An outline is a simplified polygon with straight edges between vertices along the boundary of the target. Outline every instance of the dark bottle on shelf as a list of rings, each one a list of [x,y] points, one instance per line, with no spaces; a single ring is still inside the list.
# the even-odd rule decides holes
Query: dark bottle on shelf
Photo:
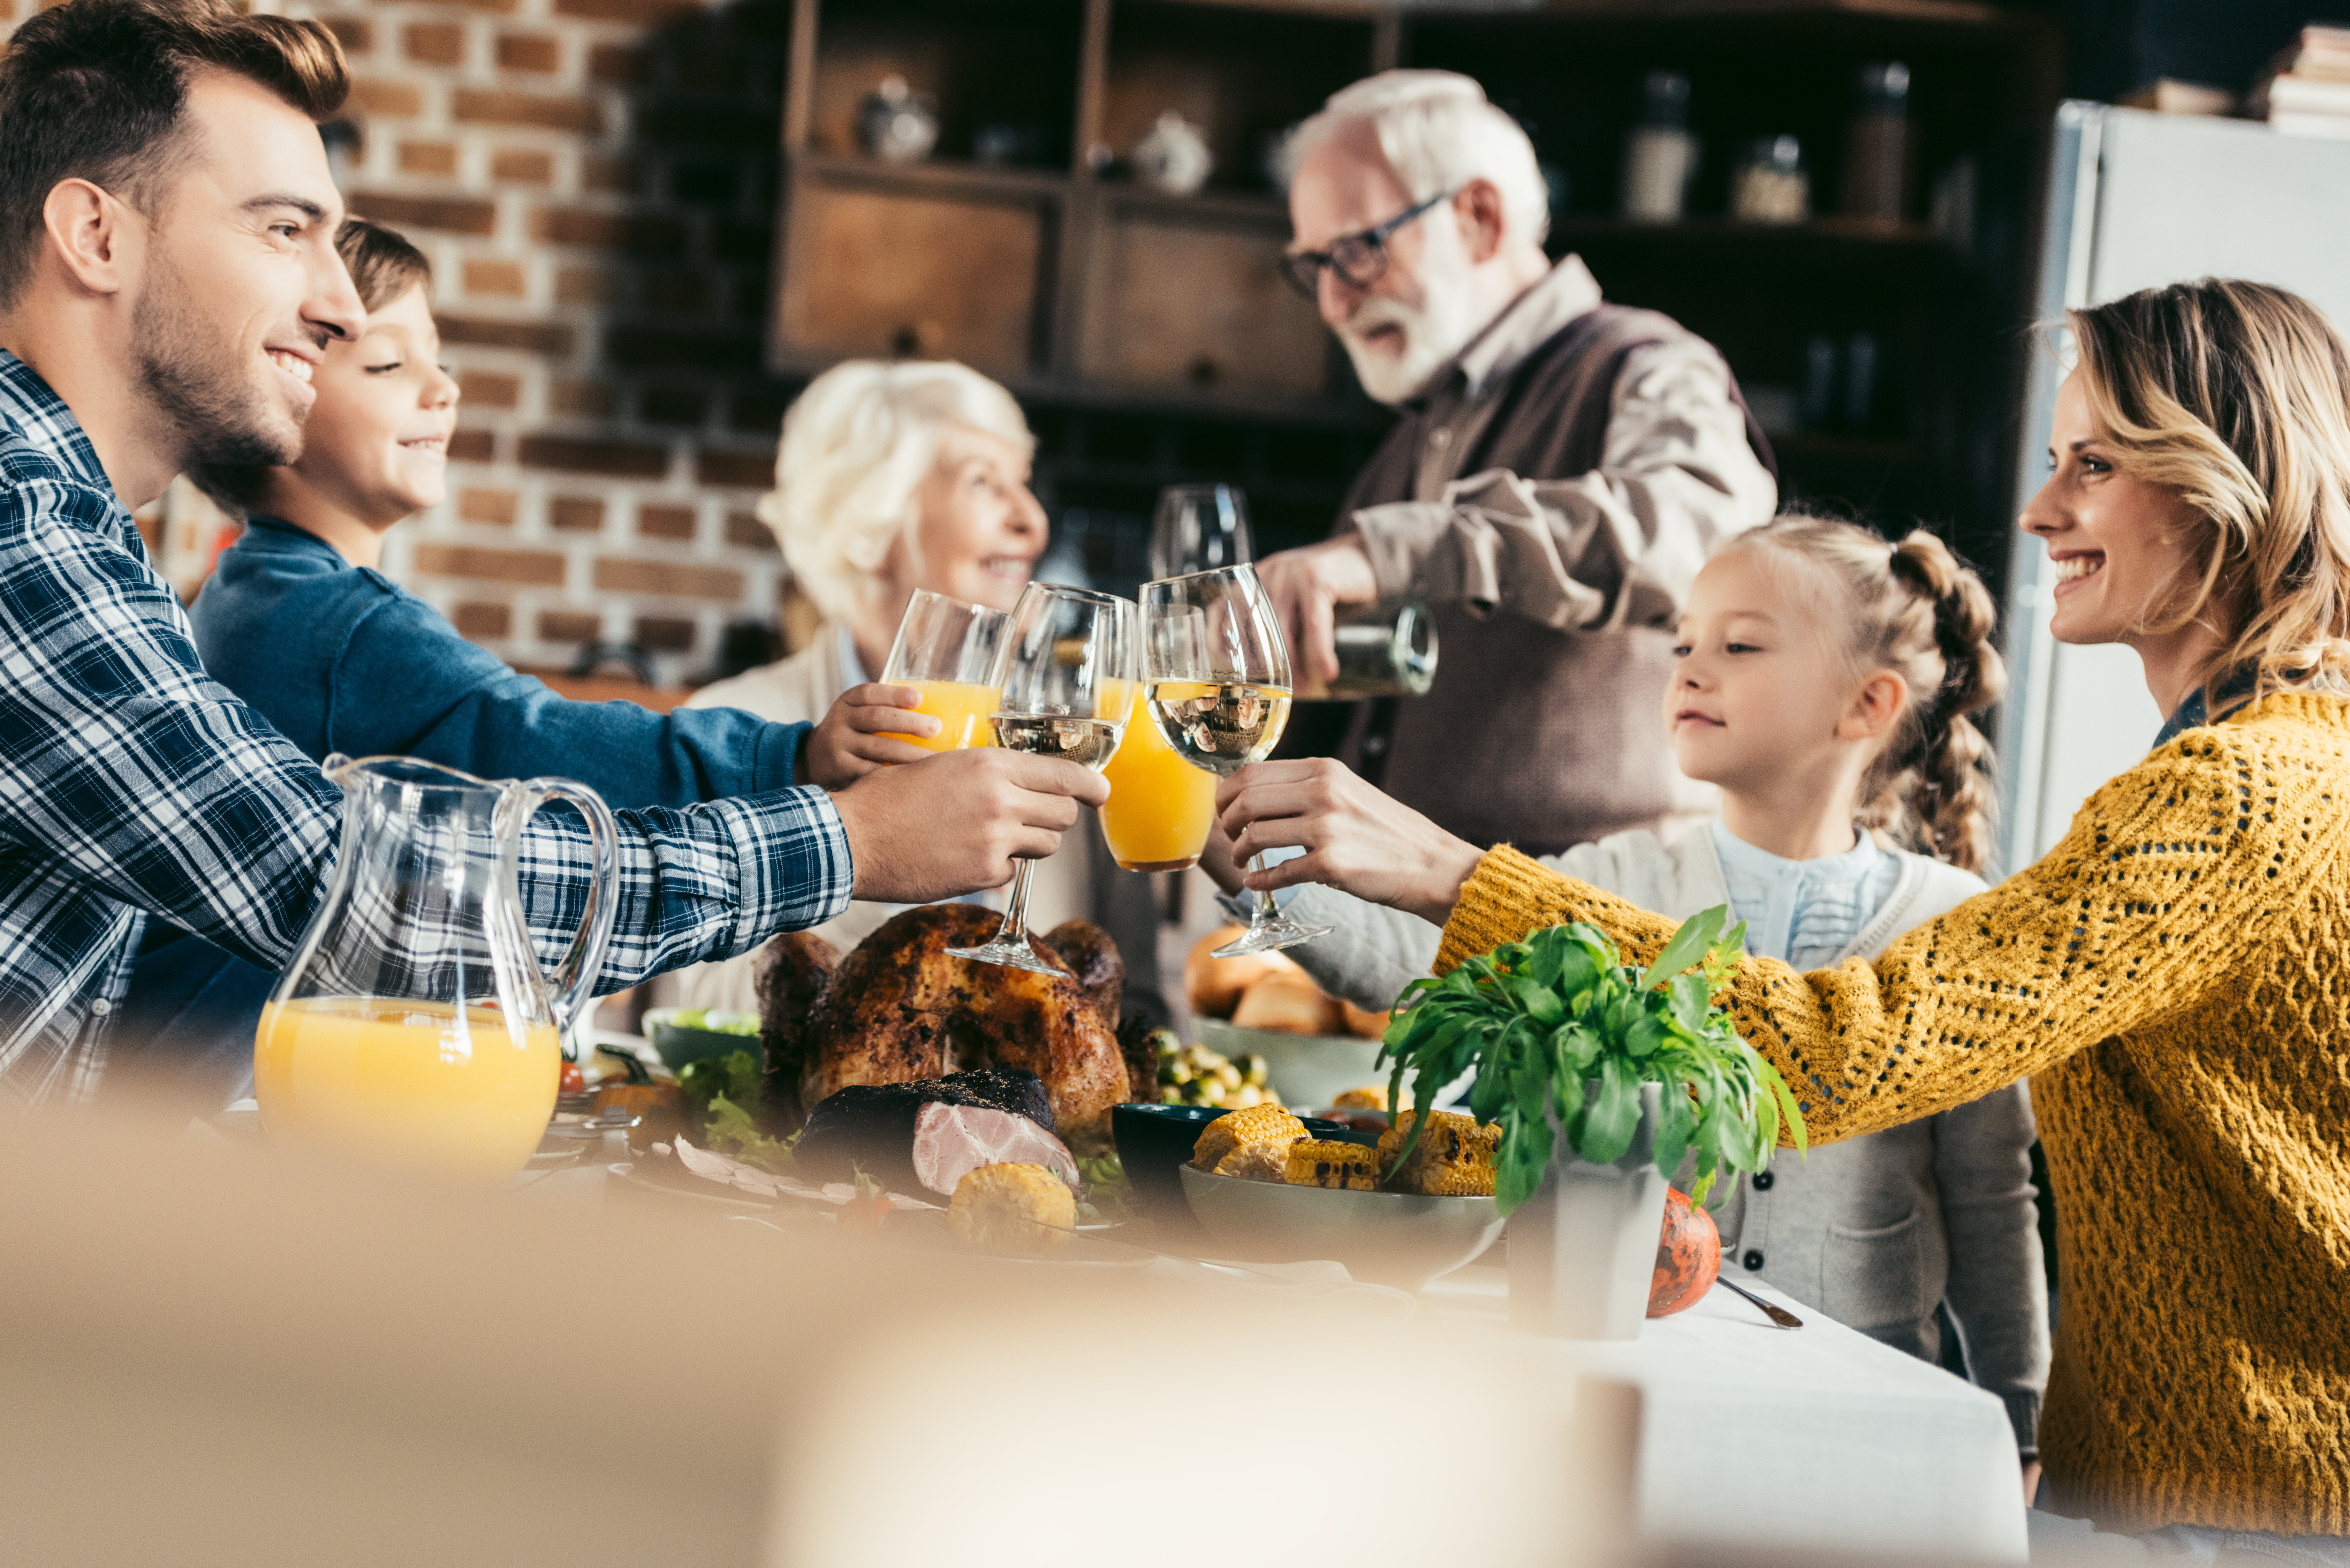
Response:
[[[1855,113],[1847,133],[1840,208],[1846,216],[1895,223],[1907,216],[1912,133],[1908,119],[1909,69],[1901,61],[1866,65],[1860,71]]]

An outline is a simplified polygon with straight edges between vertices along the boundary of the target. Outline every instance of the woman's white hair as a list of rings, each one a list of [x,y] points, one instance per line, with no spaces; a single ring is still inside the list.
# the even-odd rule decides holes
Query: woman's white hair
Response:
[[[851,360],[816,376],[785,413],[777,459],[775,489],[759,500],[755,513],[775,535],[791,571],[817,607],[831,620],[851,620],[883,587],[879,573],[897,540],[910,537],[919,518],[916,492],[933,466],[941,436],[951,425],[977,430],[1033,452],[1035,441],[1011,393],[990,379],[955,362]]]
[[[1479,83],[1464,75],[1439,70],[1393,69],[1352,84],[1328,98],[1323,109],[1292,129],[1279,160],[1285,184],[1311,148],[1354,123],[1367,121],[1389,165],[1418,202],[1482,177],[1499,190],[1509,230],[1539,246],[1546,235],[1549,219],[1547,189],[1529,138],[1511,116],[1490,102]]]

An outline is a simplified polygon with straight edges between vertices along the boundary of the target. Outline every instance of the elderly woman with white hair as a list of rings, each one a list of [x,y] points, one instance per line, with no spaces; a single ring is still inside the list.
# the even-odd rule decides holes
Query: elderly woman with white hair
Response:
[[[777,723],[821,717],[845,691],[881,675],[900,618],[918,587],[1008,611],[1048,545],[1048,521],[1028,485],[1035,440],[1014,399],[997,382],[952,361],[844,361],[815,379],[785,415],[775,488],[758,505],[758,515],[775,535],[795,579],[826,618],[807,645],[789,658],[700,689],[687,706],[741,709]],[[1088,910],[1091,877],[1083,841],[1038,866],[1030,910],[1040,929]],[[680,1001],[690,1006],[754,1010],[753,955],[686,971],[680,978]],[[845,950],[903,906],[858,902],[817,932]]]

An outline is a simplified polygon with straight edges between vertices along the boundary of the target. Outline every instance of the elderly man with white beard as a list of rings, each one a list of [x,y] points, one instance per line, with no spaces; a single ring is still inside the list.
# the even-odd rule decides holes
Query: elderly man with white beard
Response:
[[[1777,501],[1770,451],[1717,350],[1665,316],[1608,304],[1580,259],[1546,259],[1547,197],[1529,140],[1467,77],[1398,69],[1347,87],[1294,132],[1288,149],[1293,241],[1284,267],[1344,344],[1366,392],[1403,415],[1349,491],[1332,539],[1259,564],[1307,680],[1335,675],[1334,612],[1375,602],[1427,601],[1441,635],[1436,685],[1424,698],[1382,701],[1357,718],[1348,750],[1388,792],[1468,841],[1548,854],[1624,829],[1653,826],[1672,809],[1677,774],[1653,711],[1671,667],[1672,628],[1689,585],[1718,540],[1768,519]]]

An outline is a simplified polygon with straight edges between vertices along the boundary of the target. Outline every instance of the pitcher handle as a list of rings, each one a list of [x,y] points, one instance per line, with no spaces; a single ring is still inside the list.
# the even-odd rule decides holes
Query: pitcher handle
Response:
[[[588,823],[594,857],[594,870],[586,913],[572,944],[548,980],[550,1002],[567,1056],[576,1054],[576,1026],[590,1007],[592,987],[599,974],[618,912],[619,833],[613,812],[597,791],[573,780],[543,776],[524,782],[525,809],[515,820],[522,820],[546,805],[559,801],[575,805]]]

